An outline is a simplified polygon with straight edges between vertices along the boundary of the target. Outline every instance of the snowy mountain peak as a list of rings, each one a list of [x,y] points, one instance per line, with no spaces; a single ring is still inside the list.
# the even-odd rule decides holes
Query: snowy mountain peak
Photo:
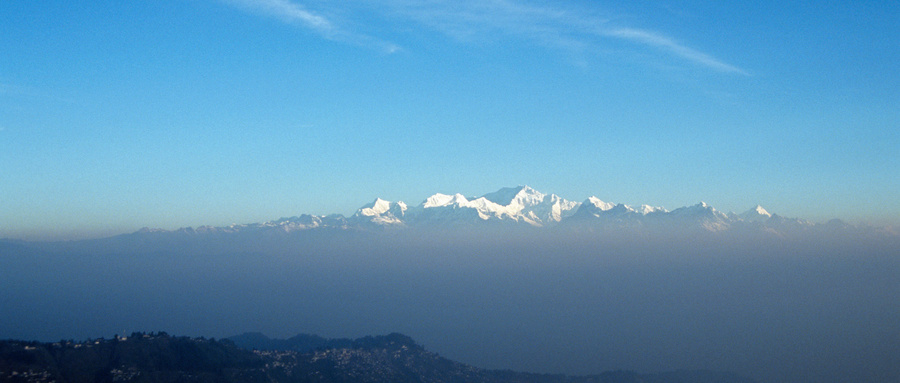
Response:
[[[602,211],[610,210],[616,205],[609,202],[605,202],[591,195],[583,204],[592,206]]]
[[[518,186],[516,187],[502,188],[498,191],[486,194],[482,196],[484,198],[499,205],[504,206],[510,205],[514,201],[518,199],[542,199],[544,195],[527,186]]]
[[[737,216],[741,219],[746,221],[755,222],[766,221],[773,216],[761,206],[757,205],[756,207],[749,210]]]
[[[767,211],[760,205],[758,205],[753,209],[751,209],[751,211],[755,211],[757,214],[769,217],[771,217],[771,214]]]
[[[703,215],[720,216],[725,216],[725,213],[720,212],[710,205],[702,201],[697,204],[690,206],[686,206],[672,211],[672,213],[677,214]]]
[[[813,224],[803,220],[784,218],[771,214],[759,205],[741,214],[720,212],[705,202],[669,211],[661,207],[642,205],[637,208],[624,204],[607,202],[592,196],[580,203],[564,199],[554,194],[544,194],[528,186],[507,187],[480,197],[466,197],[462,194],[434,194],[413,208],[400,201],[393,202],[379,198],[361,207],[349,218],[342,215],[317,216],[305,215],[261,223],[220,227],[201,227],[189,230],[192,234],[208,232],[233,233],[246,230],[277,229],[285,232],[319,228],[361,229],[366,230],[378,227],[398,229],[419,226],[437,228],[468,226],[476,227],[484,222],[499,225],[549,226],[561,224],[589,227],[591,231],[599,229],[611,229],[662,230],[691,228],[713,232],[725,231],[734,228],[760,228],[777,232],[807,227]]]
[[[672,212],[674,214],[702,215],[706,215],[720,217],[724,218],[726,214],[720,212],[710,205],[702,201],[697,204],[692,206],[688,206],[677,209]]]
[[[453,195],[449,195],[440,193],[437,193],[426,199],[422,206],[422,207],[427,208],[439,207],[443,206],[468,204],[468,200],[463,195],[458,193]]]
[[[637,211],[643,215],[646,215],[652,213],[664,213],[668,212],[665,208],[661,207],[656,207],[644,204],[640,206],[640,207]]]
[[[404,215],[408,209],[407,205],[401,201],[395,203],[378,198],[376,200],[358,209],[352,218],[359,221],[366,222],[370,222],[378,224],[402,224]]]
[[[620,203],[616,205],[612,208],[607,210],[608,212],[615,213],[623,214],[626,213],[633,213],[637,211],[630,206]]]
[[[435,194],[427,199],[411,213],[418,219],[437,220],[457,222],[473,218],[482,221],[508,221],[528,224],[534,226],[543,226],[547,224],[554,224],[574,213],[579,204],[560,198],[555,195],[547,195],[527,186],[518,186],[499,190],[473,199],[467,199],[461,194],[450,195],[446,194]]]
[[[373,216],[385,213],[389,210],[391,206],[391,202],[384,200],[380,198],[376,198],[376,200],[369,204],[365,205],[358,210],[357,214],[367,216]]]

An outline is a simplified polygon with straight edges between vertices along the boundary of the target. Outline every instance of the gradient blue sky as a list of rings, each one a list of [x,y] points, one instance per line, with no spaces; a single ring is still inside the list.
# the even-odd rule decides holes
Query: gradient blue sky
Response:
[[[144,226],[164,228],[256,222],[300,214],[350,213],[376,197],[416,204],[435,192],[478,195],[522,183],[578,202],[592,195],[611,202],[660,205],[671,209],[704,201],[724,211],[743,211],[759,204],[780,215],[821,221],[833,218],[879,225],[900,223],[900,4],[890,1],[760,2],[680,1],[486,1],[163,0],[157,1],[2,1],[0,9],[0,237],[35,239],[85,238],[133,231]]]

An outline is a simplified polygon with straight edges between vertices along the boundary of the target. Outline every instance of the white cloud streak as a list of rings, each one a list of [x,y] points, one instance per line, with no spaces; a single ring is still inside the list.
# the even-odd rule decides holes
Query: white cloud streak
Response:
[[[671,38],[652,32],[644,30],[629,28],[620,28],[604,32],[604,34],[609,36],[642,44],[666,51],[684,59],[720,72],[749,75],[749,73],[738,67],[725,63],[707,54],[680,44]]]
[[[465,42],[492,40],[510,36],[521,37],[546,44],[566,46],[576,42],[574,24],[570,14],[565,10],[532,5],[506,0],[482,0],[478,1],[468,0],[446,1],[442,0],[422,1],[400,0],[369,0],[398,19],[412,21],[431,29]]]
[[[346,42],[354,44],[375,47],[387,53],[393,53],[399,51],[400,47],[395,44],[361,33],[354,32],[343,28],[321,13],[309,10],[301,5],[288,0],[225,0],[226,2],[253,12],[277,18],[286,23],[299,25],[311,30],[327,39]]]
[[[708,54],[687,46],[664,34],[644,29],[609,26],[609,19],[581,9],[565,9],[558,4],[551,6],[537,5],[517,0],[357,0],[336,4],[329,2],[316,2],[320,7],[339,7],[343,10],[366,12],[364,22],[356,24],[364,26],[373,20],[396,23],[395,27],[407,28],[410,22],[447,35],[463,42],[495,41],[507,37],[523,38],[537,44],[569,50],[601,49],[604,45],[603,40],[613,38],[664,52],[691,63],[718,72],[748,76],[748,72]],[[397,45],[369,36],[363,31],[351,31],[322,15],[289,0],[226,0],[233,4],[301,25],[331,39],[378,45],[387,52],[394,52],[400,49]]]
[[[702,67],[724,73],[750,75],[747,71],[718,59],[711,55],[686,46],[665,35],[647,30],[623,27],[616,28],[610,27],[608,18],[587,12],[583,9],[567,9],[533,5],[521,1],[505,0],[463,0],[449,1],[441,0],[423,1],[401,0],[371,0],[379,3],[385,8],[441,32],[463,40],[474,40],[480,38],[495,38],[498,34],[523,37],[548,45],[568,49],[589,49],[603,46],[602,38],[614,38],[665,52]]]
[[[237,5],[250,10],[279,18],[288,23],[299,23],[304,26],[318,32],[327,34],[334,32],[334,26],[328,19],[321,15],[312,12],[299,5],[288,0],[228,0],[229,3]]]

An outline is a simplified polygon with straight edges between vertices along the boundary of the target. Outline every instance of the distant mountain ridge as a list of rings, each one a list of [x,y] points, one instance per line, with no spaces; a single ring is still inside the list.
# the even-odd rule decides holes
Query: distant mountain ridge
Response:
[[[477,197],[467,197],[461,194],[434,194],[415,206],[399,201],[389,201],[379,198],[361,207],[349,217],[339,214],[319,215],[303,214],[259,223],[190,227],[171,230],[144,228],[132,233],[90,240],[39,243],[0,239],[0,247],[26,249],[35,246],[48,249],[100,246],[91,251],[120,250],[145,246],[158,249],[196,247],[201,241],[208,251],[246,248],[247,242],[297,236],[317,238],[327,241],[350,234],[410,233],[414,236],[446,235],[500,231],[533,234],[541,232],[547,235],[585,234],[589,236],[654,236],[668,238],[685,238],[697,235],[750,235],[756,237],[789,238],[840,234],[872,238],[900,238],[900,231],[891,227],[854,226],[836,219],[823,223],[815,223],[799,218],[788,218],[769,212],[759,205],[742,213],[724,213],[704,202],[671,210],[659,206],[643,205],[638,207],[604,201],[592,196],[581,202],[570,201],[555,194],[545,194],[527,186],[505,188]],[[417,230],[430,231],[419,235]]]
[[[509,227],[555,227],[579,230],[628,230],[718,232],[735,231],[752,231],[778,236],[825,227],[852,230],[857,228],[837,220],[824,224],[816,224],[800,218],[788,218],[773,214],[759,205],[742,213],[722,212],[704,202],[671,210],[646,204],[638,207],[604,201],[592,196],[581,202],[570,201],[555,194],[545,194],[527,186],[506,187],[479,197],[467,197],[461,194],[434,194],[414,207],[400,200],[395,202],[379,198],[361,207],[350,217],[336,214],[318,216],[306,214],[264,222],[221,227],[203,226],[196,228],[184,228],[174,231],[188,234],[254,232],[264,231],[291,232],[318,229],[363,230],[398,230],[414,228],[448,229],[459,228]],[[866,228],[883,231],[896,236],[890,229]],[[159,231],[145,228],[139,232]]]

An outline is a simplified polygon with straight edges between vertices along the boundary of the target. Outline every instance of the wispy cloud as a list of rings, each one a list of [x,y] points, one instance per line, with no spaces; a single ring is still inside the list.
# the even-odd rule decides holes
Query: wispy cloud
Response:
[[[383,11],[389,13],[394,19],[410,21],[434,31],[445,34],[463,42],[473,42],[494,41],[511,37],[524,38],[541,44],[567,47],[582,46],[576,21],[569,10],[506,0],[462,0],[450,1],[442,0],[422,1],[400,0],[368,0],[373,3],[378,3]]]
[[[328,39],[342,41],[356,44],[376,47],[388,53],[393,53],[401,49],[395,44],[358,32],[349,30],[339,25],[320,12],[312,11],[297,3],[287,0],[224,0],[225,2],[250,11],[279,19],[283,22],[297,25],[311,30]]]
[[[565,8],[559,3],[549,6],[510,0],[458,0],[454,1],[436,0],[426,2],[405,0],[371,0],[381,3],[383,7],[433,29],[463,40],[496,39],[498,35],[523,37],[547,45],[568,49],[580,49],[603,48],[605,39],[614,38],[669,53],[688,62],[719,72],[744,75],[748,75],[747,71],[679,42],[673,38],[657,32],[635,28],[610,26],[612,16],[606,16],[581,8]]]
[[[557,3],[551,5],[539,4],[518,0],[362,0],[337,4],[329,2],[315,2],[324,12],[316,12],[289,0],[225,0],[231,3],[311,29],[327,38],[376,45],[389,52],[399,50],[398,46],[368,34],[365,28],[377,29],[368,24],[376,22],[392,24],[399,29],[407,29],[410,24],[448,35],[460,41],[468,43],[514,38],[524,39],[536,44],[562,49],[583,51],[604,48],[611,38],[632,43],[638,46],[668,53],[686,62],[718,72],[742,75],[750,75],[745,70],[678,41],[674,38],[658,32],[624,26],[613,26],[609,20],[614,17],[583,8],[576,8]],[[355,23],[353,28],[324,16],[329,6],[346,13],[364,13],[365,21]]]
[[[445,33],[462,37],[492,32],[515,33],[528,33],[540,31],[549,23],[554,24],[556,19],[563,15],[560,11],[512,3],[500,0],[444,2],[446,1],[417,2],[398,0],[384,0],[381,2],[395,13],[431,27]]]
[[[250,10],[279,18],[288,23],[298,23],[305,27],[312,29],[325,34],[331,34],[334,30],[334,26],[328,19],[321,15],[310,11],[299,5],[288,0],[227,0],[227,2]]]
[[[745,70],[721,61],[710,55],[688,47],[677,42],[672,38],[649,31],[631,28],[619,28],[604,32],[606,35],[642,44],[666,51],[684,59],[695,63],[721,72],[745,75],[750,75]]]

